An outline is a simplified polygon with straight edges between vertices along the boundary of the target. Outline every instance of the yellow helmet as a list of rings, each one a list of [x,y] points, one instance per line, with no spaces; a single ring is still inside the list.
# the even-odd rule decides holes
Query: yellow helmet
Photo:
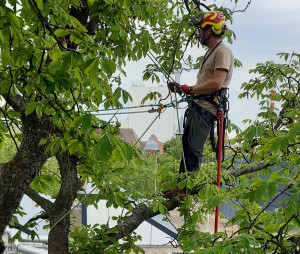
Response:
[[[191,20],[189,22],[190,25],[201,27],[203,29],[207,26],[211,26],[212,30],[215,35],[220,35],[224,34],[224,33],[227,28],[224,16],[222,12],[218,11],[211,11],[207,12],[203,12],[199,15],[196,16]]]

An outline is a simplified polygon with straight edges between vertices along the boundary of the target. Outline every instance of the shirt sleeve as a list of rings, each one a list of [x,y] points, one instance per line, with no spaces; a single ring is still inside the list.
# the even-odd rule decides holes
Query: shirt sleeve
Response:
[[[233,60],[233,56],[231,50],[227,48],[222,48],[216,52],[215,61],[215,66],[214,70],[219,69],[224,69],[228,71],[229,71],[230,67],[231,68]]]

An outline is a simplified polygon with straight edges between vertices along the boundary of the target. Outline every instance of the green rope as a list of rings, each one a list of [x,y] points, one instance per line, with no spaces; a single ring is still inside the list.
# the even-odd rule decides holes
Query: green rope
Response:
[[[56,221],[52,227],[50,228],[49,235],[50,233],[57,224],[61,221],[76,208],[82,203],[79,203],[63,215],[60,219]],[[93,188],[88,195],[85,196],[82,200],[82,202],[89,197],[89,196],[97,187],[97,186]]]
[[[179,134],[181,141],[182,139],[180,124],[179,115],[178,105],[182,100],[178,102],[177,97],[176,87],[175,85],[175,89],[174,91],[175,95],[176,109],[177,120]],[[186,167],[186,163],[183,147],[183,145],[181,145],[182,155],[185,171],[186,173],[187,169]]]
[[[141,139],[153,124],[158,118],[159,117],[161,113],[159,113],[148,127],[136,142],[135,142],[133,146],[135,146]]]

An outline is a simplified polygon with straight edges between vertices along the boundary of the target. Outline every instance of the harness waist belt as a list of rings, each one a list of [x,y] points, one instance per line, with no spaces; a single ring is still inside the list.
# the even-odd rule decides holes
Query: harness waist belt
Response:
[[[213,92],[215,93],[207,94],[203,94],[197,95],[193,97],[194,99],[203,100],[213,101],[216,96],[220,96],[221,97],[226,96],[228,88],[222,88],[218,91]]]

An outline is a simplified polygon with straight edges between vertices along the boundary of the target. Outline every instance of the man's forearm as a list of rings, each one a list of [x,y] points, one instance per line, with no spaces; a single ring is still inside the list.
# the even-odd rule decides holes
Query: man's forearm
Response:
[[[219,85],[218,82],[215,81],[211,79],[212,80],[209,80],[202,85],[196,85],[192,87],[191,94],[207,94],[220,90],[222,86]]]

